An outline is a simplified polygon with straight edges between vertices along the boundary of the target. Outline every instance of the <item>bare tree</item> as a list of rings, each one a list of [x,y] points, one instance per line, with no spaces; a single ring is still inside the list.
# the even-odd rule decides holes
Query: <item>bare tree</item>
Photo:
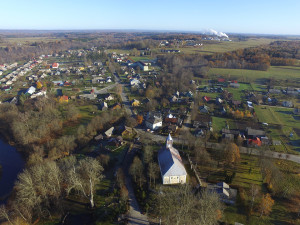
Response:
[[[151,182],[153,179],[154,183],[154,187],[155,186],[155,182],[159,175],[159,168],[158,164],[154,162],[150,162],[148,166],[148,173],[150,182],[150,186],[151,186]]]
[[[151,146],[147,145],[145,145],[143,149],[144,150],[143,153],[143,159],[144,163],[148,164],[153,161],[153,148],[152,150]]]
[[[144,169],[143,164],[139,157],[137,156],[135,156],[133,161],[129,169],[129,173],[134,177],[135,182],[137,182],[137,179],[139,179],[139,183],[140,187],[141,187],[143,179],[143,171]]]
[[[8,221],[9,224],[13,225],[15,224],[11,221],[10,217],[10,213],[8,209],[7,209],[5,205],[1,205],[0,208],[0,219],[4,219],[4,220]]]
[[[76,187],[75,188],[80,190],[84,196],[88,197],[90,201],[91,206],[93,209],[95,205],[94,201],[95,185],[100,182],[100,181],[103,177],[102,173],[103,169],[103,168],[97,160],[90,157],[89,157],[79,161],[78,168],[79,175],[80,177],[80,181]]]
[[[162,190],[162,193],[158,196],[157,200],[159,207],[156,206],[156,213],[160,214],[165,224],[190,224],[209,225],[213,225],[218,224],[218,220],[221,216],[223,207],[216,193],[204,191],[199,194],[194,194],[192,188],[188,185],[181,185],[181,186],[172,188],[168,187],[167,189]]]
[[[252,184],[249,191],[251,193],[249,193],[251,198],[250,201],[250,212],[252,212],[254,204],[255,201],[259,193],[259,187],[256,185]]]

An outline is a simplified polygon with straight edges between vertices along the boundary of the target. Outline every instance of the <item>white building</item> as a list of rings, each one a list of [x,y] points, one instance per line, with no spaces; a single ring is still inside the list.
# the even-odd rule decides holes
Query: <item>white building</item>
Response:
[[[147,128],[152,130],[156,130],[162,127],[162,119],[154,116],[152,117],[151,117],[145,121],[145,124]]]
[[[36,88],[32,86],[25,92],[31,95],[36,91]]]
[[[134,78],[135,79],[131,79],[130,82],[131,87],[132,86],[135,86],[140,84],[140,81]]]
[[[163,184],[182,184],[186,183],[187,172],[186,171],[178,150],[173,147],[173,140],[170,134],[169,135],[166,140],[166,144],[165,148],[161,149],[158,154],[158,158],[162,180]]]

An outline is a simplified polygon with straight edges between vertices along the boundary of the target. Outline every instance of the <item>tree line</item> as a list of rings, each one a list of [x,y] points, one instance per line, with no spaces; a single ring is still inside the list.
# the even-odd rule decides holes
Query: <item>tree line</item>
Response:
[[[31,224],[39,218],[51,218],[53,214],[58,214],[63,215],[66,209],[65,200],[70,194],[77,195],[87,199],[90,203],[92,209],[95,205],[94,201],[95,187],[103,177],[103,168],[97,160],[89,157],[79,160],[72,156],[71,156],[55,162],[56,161],[46,161],[28,168],[18,175],[18,178],[15,184],[13,198],[5,205],[0,205],[0,218],[8,221],[11,225],[15,225],[23,223]]]
[[[13,142],[22,147],[22,151],[28,156],[28,163],[40,162],[44,158],[56,159],[70,154],[74,149],[87,144],[98,132],[110,126],[110,124],[115,122],[122,118],[124,115],[122,110],[109,110],[94,117],[86,124],[82,124],[76,127],[76,132],[70,135],[64,133],[63,130],[66,126],[70,126],[70,122],[75,122],[79,120],[81,115],[76,104],[77,103],[65,105],[59,104],[54,98],[48,97],[50,98],[39,98],[32,100],[26,100],[23,105],[17,105],[6,103],[0,105],[0,120],[1,134],[8,140]]]

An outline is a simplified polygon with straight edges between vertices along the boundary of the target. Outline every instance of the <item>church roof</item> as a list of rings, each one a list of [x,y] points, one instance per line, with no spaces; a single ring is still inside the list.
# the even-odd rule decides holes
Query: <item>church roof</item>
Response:
[[[161,172],[161,175],[164,176],[178,176],[187,175],[185,168],[179,153],[178,150],[171,146],[172,147],[161,149],[158,154],[158,159]]]
[[[172,136],[171,138],[170,132],[166,140],[167,141],[173,141]]]

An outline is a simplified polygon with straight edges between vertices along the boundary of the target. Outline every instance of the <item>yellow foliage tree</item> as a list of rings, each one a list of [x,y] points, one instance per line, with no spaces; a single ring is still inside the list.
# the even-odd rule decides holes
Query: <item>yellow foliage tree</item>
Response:
[[[41,82],[39,81],[37,81],[36,86],[37,84],[37,89],[41,89],[43,86]]]
[[[239,161],[240,159],[240,155],[239,148],[235,143],[231,143],[227,145],[225,149],[225,160],[227,164],[235,163]]]
[[[143,115],[137,115],[137,122],[138,124],[142,124],[143,120]]]
[[[273,205],[274,205],[274,201],[271,197],[269,193],[268,193],[264,195],[263,196],[261,200],[260,207],[260,211],[261,215],[259,216],[268,215],[271,213]]]

